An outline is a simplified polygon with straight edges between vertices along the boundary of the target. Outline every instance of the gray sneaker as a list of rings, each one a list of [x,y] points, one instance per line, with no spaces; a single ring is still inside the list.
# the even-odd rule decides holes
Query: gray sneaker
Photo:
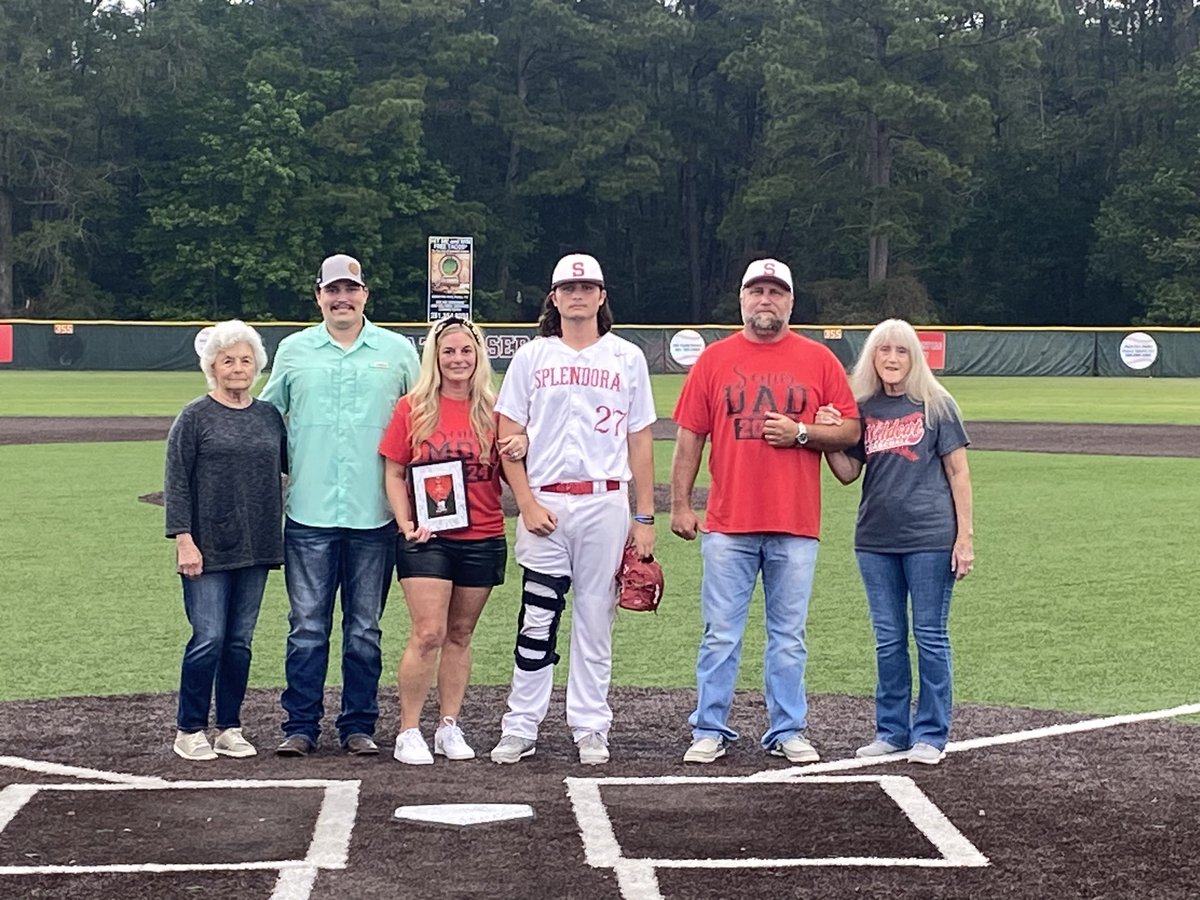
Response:
[[[773,748],[769,751],[771,755],[785,757],[790,763],[811,763],[819,761],[819,754],[810,742],[803,735],[798,733],[782,741],[777,742]]]
[[[257,755],[257,749],[243,736],[241,727],[232,727],[221,730],[217,735],[213,743],[213,750],[220,755],[237,758],[251,757]]]
[[[935,765],[939,763],[945,755],[945,751],[928,743],[918,742],[911,749],[908,754],[907,759],[910,763],[917,763],[929,765]]]
[[[858,748],[856,751],[855,756],[859,758],[875,758],[902,753],[905,749],[894,745],[888,742],[877,739],[866,745]]]
[[[511,764],[533,755],[536,749],[536,742],[532,739],[511,734],[504,734],[491,752],[491,758],[494,763],[501,764]]]
[[[585,765],[598,765],[608,763],[610,756],[607,745],[603,737],[595,732],[590,732],[581,738],[577,743],[579,762]]]
[[[205,761],[217,759],[217,754],[211,745],[204,731],[189,733],[178,730],[173,746],[174,752],[182,758],[192,761]]]
[[[719,737],[703,737],[695,740],[684,754],[683,762],[705,764],[711,763],[725,755],[726,751],[726,741]]]

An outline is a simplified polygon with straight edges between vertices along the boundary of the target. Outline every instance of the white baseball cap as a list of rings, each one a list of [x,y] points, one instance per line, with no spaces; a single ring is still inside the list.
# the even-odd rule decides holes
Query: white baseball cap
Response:
[[[585,283],[592,283],[601,287],[605,286],[603,275],[599,262],[593,257],[585,254],[570,254],[560,259],[553,271],[551,289],[553,290],[563,284],[580,282]]]
[[[777,260],[768,258],[757,260],[751,263],[744,274],[741,284],[743,289],[755,281],[770,280],[781,284],[786,287],[789,292],[793,291],[793,282],[790,268],[785,264]]]
[[[328,257],[324,260],[319,270],[317,282],[318,289],[336,281],[347,280],[365,286],[362,276],[362,268],[360,263],[353,257],[343,254],[339,254]]]

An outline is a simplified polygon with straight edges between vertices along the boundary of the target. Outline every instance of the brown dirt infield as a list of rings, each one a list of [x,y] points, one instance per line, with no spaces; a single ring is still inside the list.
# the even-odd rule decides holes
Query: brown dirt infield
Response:
[[[1190,457],[1200,455],[1200,426],[998,422],[967,422],[973,450],[991,450],[1145,456]],[[0,416],[0,445],[100,441],[140,441],[165,439],[172,417],[111,417],[75,418]],[[653,428],[657,440],[673,440],[676,426],[669,420],[660,420]]]
[[[841,773],[847,776],[906,776],[989,862],[985,868],[929,867],[941,854],[874,781],[756,781],[743,776],[787,769],[785,761],[764,755],[756,741],[766,720],[759,693],[739,693],[732,723],[743,735],[726,758],[706,767],[681,764],[694,692],[614,688],[613,759],[604,767],[579,766],[563,720],[562,695],[557,691],[535,756],[511,767],[485,760],[405,767],[385,753],[376,758],[348,758],[326,734],[316,755],[297,760],[274,757],[279,711],[275,692],[254,690],[243,708],[248,735],[265,750],[255,759],[189,763],[174,757],[169,745],[175,698],[164,695],[0,703],[0,789],[10,785],[99,784],[97,777],[15,768],[8,757],[167,779],[163,791],[38,792],[6,823],[0,796],[0,897],[174,898],[203,895],[262,900],[310,895],[279,892],[277,870],[152,872],[150,864],[190,866],[303,859],[317,820],[321,789],[169,788],[177,781],[329,779],[360,782],[345,869],[320,869],[311,886],[312,898],[585,898],[599,900],[789,897],[992,898],[1182,898],[1194,896],[1200,873],[1200,771],[1194,764],[1195,728],[1165,720],[954,752],[937,768],[895,762]],[[600,797],[622,858],[649,860],[901,859],[906,863],[654,869],[655,893],[642,882],[620,882],[612,868],[588,864],[581,833],[594,834],[602,822],[571,804],[565,778],[620,777],[645,781],[600,787]],[[847,759],[872,728],[869,699],[824,695],[812,697],[810,733],[826,760]],[[397,806],[469,802],[531,804],[534,820],[458,829],[398,822],[392,815]],[[1063,723],[1077,716],[1033,710],[962,706],[955,711],[957,740]],[[469,691],[463,726],[482,758],[497,736],[503,688],[476,686]],[[2,874],[5,867],[107,865],[136,867],[125,872]],[[395,690],[381,690],[381,743],[394,739]],[[721,783],[662,783],[662,777],[741,776]],[[330,690],[326,708],[338,708],[337,692]]]
[[[325,735],[319,752],[304,760],[282,760],[269,751],[279,737],[277,692],[252,691],[243,709],[247,735],[264,750],[256,759],[187,763],[170,752],[173,694],[0,702],[0,898],[171,898],[203,895],[259,898],[609,898],[613,900],[884,897],[895,898],[1189,898],[1200,880],[1200,771],[1193,762],[1197,728],[1163,720],[962,750],[934,768],[897,762],[827,773],[832,780],[760,781],[745,776],[789,767],[762,752],[756,741],[765,723],[761,693],[739,693],[731,724],[743,734],[726,758],[704,768],[681,764],[694,692],[620,688],[613,690],[612,762],[604,767],[580,767],[563,721],[562,692],[557,691],[535,756],[515,766],[496,767],[484,757],[497,736],[505,689],[473,685],[463,723],[482,759],[409,768],[390,759],[397,701],[394,688],[381,690],[380,758],[349,758]],[[1196,456],[1200,427],[969,424],[975,449],[1175,456]],[[170,786],[179,782],[322,779],[357,783],[358,806],[342,824],[351,831],[345,868],[318,868],[310,881],[297,869],[252,868],[266,861],[301,860],[309,850],[320,811],[321,788],[221,787],[208,790]],[[163,439],[171,419],[0,419],[0,443]],[[838,779],[880,775],[908,777],[956,831],[989,860],[985,867],[938,866],[939,850],[874,782]],[[869,698],[811,696],[811,735],[826,760],[846,760],[870,734],[873,710]],[[459,829],[397,822],[392,813],[400,804],[529,803],[533,821]],[[956,707],[956,741],[1055,725],[1083,717],[1057,712],[966,705]],[[696,869],[677,862],[620,878],[604,859],[588,859],[582,834],[603,835],[608,828],[624,860],[712,862]],[[565,779],[643,778],[599,788],[606,820],[572,804]],[[155,790],[30,791],[29,785],[99,785],[132,775],[165,779]],[[822,864],[743,868],[732,861],[806,858]],[[108,865],[120,872],[25,871]],[[664,782],[662,778],[732,777],[724,782]],[[339,695],[331,689],[326,709],[337,709]],[[202,870],[218,863],[242,868]]]

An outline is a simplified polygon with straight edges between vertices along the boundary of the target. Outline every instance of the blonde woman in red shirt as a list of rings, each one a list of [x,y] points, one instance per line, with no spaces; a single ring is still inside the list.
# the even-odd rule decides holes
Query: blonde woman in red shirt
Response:
[[[504,581],[507,556],[504,522],[500,502],[500,453],[519,460],[528,446],[524,434],[497,442],[492,369],[481,333],[471,321],[451,316],[432,325],[424,344],[420,374],[414,388],[399,401],[378,450],[386,458],[385,489],[398,525],[397,571],[411,618],[410,637],[398,667],[400,726],[393,757],[409,765],[431,764],[435,753],[453,761],[475,758],[458,722],[471,668],[471,639],[479,617],[493,587]],[[461,460],[469,515],[467,526],[435,533],[427,524],[418,524],[409,482],[409,469],[419,464]],[[440,717],[432,753],[419,727],[420,715],[436,673]]]

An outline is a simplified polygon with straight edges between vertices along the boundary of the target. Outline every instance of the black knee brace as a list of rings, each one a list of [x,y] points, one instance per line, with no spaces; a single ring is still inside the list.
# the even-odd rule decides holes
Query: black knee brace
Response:
[[[570,576],[556,576],[539,573],[523,567],[523,583],[521,607],[518,616],[516,646],[514,650],[515,663],[518,668],[528,671],[535,671],[555,664],[561,659],[555,651],[558,629],[565,606],[565,596],[571,585]],[[553,617],[546,640],[537,639],[524,634],[526,611],[530,606],[553,612]],[[541,654],[540,658],[531,658],[520,653],[521,648]]]

